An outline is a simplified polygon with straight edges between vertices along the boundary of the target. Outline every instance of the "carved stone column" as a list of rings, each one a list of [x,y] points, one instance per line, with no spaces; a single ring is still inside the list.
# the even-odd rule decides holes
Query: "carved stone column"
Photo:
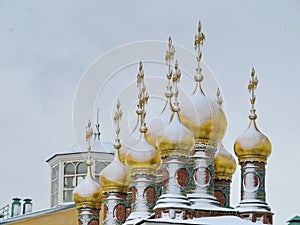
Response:
[[[162,191],[162,195],[160,196],[154,209],[156,218],[167,217],[172,219],[179,218],[186,219],[191,216],[191,212],[190,203],[186,195],[186,187],[188,183],[188,172],[185,167],[187,159],[184,157],[180,157],[172,156],[174,157],[169,157],[163,160],[162,169],[163,176]]]
[[[100,209],[98,208],[92,208],[94,209],[88,208],[79,208],[77,209],[78,213],[78,224],[81,225],[99,225],[99,215]]]
[[[214,184],[213,180],[214,170],[214,157],[216,150],[216,146],[204,144],[198,141],[195,145],[194,152],[191,158],[194,167],[192,177],[194,184],[194,189],[188,195],[188,200],[192,203],[192,207],[195,211],[194,213],[195,217],[198,217],[197,211],[201,211],[205,210],[209,211],[211,210],[215,210],[219,208],[219,203],[214,195]]]
[[[103,225],[107,225],[120,224],[124,223],[126,219],[126,207],[125,203],[126,199],[126,194],[114,192],[110,192],[105,195],[104,204],[104,218]]]

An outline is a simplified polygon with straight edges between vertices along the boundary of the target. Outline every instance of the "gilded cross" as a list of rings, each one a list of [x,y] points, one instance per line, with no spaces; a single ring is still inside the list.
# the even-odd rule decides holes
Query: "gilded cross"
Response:
[[[254,119],[256,118],[255,110],[254,106],[256,99],[255,90],[257,86],[258,82],[257,76],[255,75],[255,71],[253,66],[251,73],[251,80],[249,81],[248,88],[250,94],[251,92],[250,102],[251,104],[250,117]]]
[[[89,120],[87,125],[86,128],[86,142],[88,143],[88,147],[87,149],[89,153],[91,150],[91,143],[90,143],[93,136],[93,130],[91,126],[91,121]]]
[[[175,49],[172,43],[172,41],[171,37],[169,37],[168,42],[168,50],[167,48],[165,59],[168,70],[167,75],[167,79],[170,80],[172,76],[171,63],[173,60],[175,52]]]
[[[176,59],[175,66],[175,72],[172,79],[173,83],[174,91],[174,101],[173,106],[172,108],[174,112],[178,112],[180,110],[178,100],[178,92],[179,94],[178,87],[178,83],[180,80],[181,76],[181,72],[179,68],[179,66],[177,61]]]
[[[143,66],[142,62],[140,62],[139,67],[139,72],[137,76],[138,97],[138,103],[137,107],[138,107],[137,111],[136,111],[139,117],[141,126],[140,130],[145,130],[146,133],[147,127],[146,129],[145,118],[146,114],[145,109],[145,104],[147,104],[149,97],[148,92],[147,94],[146,87],[144,81],[144,75]]]
[[[143,66],[142,62],[140,62],[139,67],[139,72],[137,76],[137,80],[138,94],[139,104],[138,102],[138,107],[143,110],[144,109],[144,105],[148,102],[148,98],[149,98],[148,94],[146,90],[146,87],[144,83],[144,75]]]
[[[205,39],[205,36],[203,32],[202,31],[202,26],[200,21],[199,20],[198,29],[198,33],[199,34],[195,35],[195,40],[194,44],[196,52],[196,56],[197,64],[196,73],[194,77],[195,80],[199,86],[203,79],[202,70],[200,63],[202,58],[202,56],[201,45],[202,47]]]
[[[113,120],[114,118],[115,127],[116,139],[119,139],[120,129],[120,122],[122,118],[123,114],[119,100],[118,99],[116,107],[116,111]]]
[[[198,49],[200,49],[200,45],[203,45],[205,38],[205,36],[203,32],[202,31],[202,25],[200,21],[199,20],[198,29],[198,33],[199,34],[195,35],[195,50]]]

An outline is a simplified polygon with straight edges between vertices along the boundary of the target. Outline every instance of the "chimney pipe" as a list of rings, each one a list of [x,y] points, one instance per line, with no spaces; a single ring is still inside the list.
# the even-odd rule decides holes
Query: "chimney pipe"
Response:
[[[28,198],[27,198],[22,201],[24,201],[23,206],[23,214],[26,214],[32,212],[32,199]]]
[[[22,199],[18,198],[14,198],[11,200],[13,200],[12,204],[11,217],[13,217],[17,216],[21,214],[21,204],[20,200]]]

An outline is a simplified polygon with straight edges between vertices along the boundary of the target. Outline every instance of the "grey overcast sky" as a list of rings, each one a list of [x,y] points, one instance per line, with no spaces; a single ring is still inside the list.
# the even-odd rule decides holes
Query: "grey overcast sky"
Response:
[[[138,1],[54,0],[50,1],[28,0],[0,0],[0,92],[1,100],[0,123],[0,156],[1,186],[0,207],[11,202],[12,197],[31,197],[34,201],[34,210],[50,207],[50,170],[44,161],[56,153],[66,151],[75,144],[72,121],[72,107],[75,94],[83,73],[94,60],[114,47],[134,41],[151,40],[165,41],[171,35],[175,43],[193,50],[193,40],[198,21],[201,20],[207,40],[204,47],[203,58],[214,73],[220,85],[225,102],[228,127],[224,142],[226,148],[233,154],[233,141],[248,127],[249,95],[246,89],[250,75],[251,67],[255,66],[259,82],[257,93],[257,103],[258,125],[261,131],[269,137],[273,145],[273,152],[268,162],[267,171],[267,201],[275,214],[275,224],[285,224],[286,220],[300,213],[299,206],[300,179],[298,166],[300,155],[298,148],[300,120],[299,112],[300,66],[300,2],[296,0],[260,1],[244,1],[234,0],[213,2],[209,1]],[[239,204],[240,167],[233,177],[232,206]],[[102,127],[102,133],[105,137],[105,130],[111,131],[111,127]]]

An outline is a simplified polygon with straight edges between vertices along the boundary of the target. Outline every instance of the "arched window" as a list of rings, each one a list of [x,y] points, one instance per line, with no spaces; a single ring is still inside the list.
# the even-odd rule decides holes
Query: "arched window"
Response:
[[[72,201],[72,192],[76,185],[76,162],[66,162],[64,165],[64,183],[63,200],[64,202],[68,202]]]
[[[75,175],[75,165],[72,163],[69,163],[65,164],[64,170],[64,174],[67,175]]]
[[[87,166],[85,162],[79,162],[77,165],[76,174],[86,174],[87,172]]]

